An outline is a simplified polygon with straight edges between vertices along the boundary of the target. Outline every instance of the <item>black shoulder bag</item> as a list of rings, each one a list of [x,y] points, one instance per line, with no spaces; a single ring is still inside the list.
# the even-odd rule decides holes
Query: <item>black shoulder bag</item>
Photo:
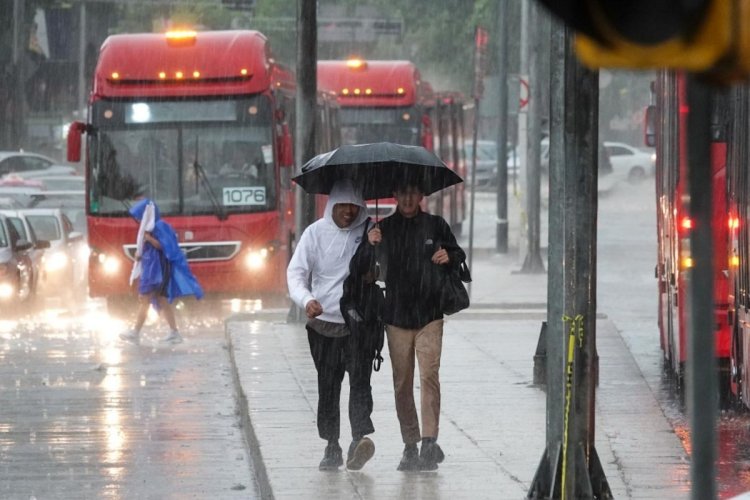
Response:
[[[460,311],[469,307],[470,303],[468,292],[464,284],[472,281],[470,271],[465,261],[462,261],[457,269],[452,267],[445,270],[440,299],[441,312],[446,315],[450,315]]]

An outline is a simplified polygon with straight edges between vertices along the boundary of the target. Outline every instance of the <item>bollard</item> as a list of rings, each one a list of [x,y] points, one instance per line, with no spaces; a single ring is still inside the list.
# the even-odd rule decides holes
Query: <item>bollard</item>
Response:
[[[546,386],[546,342],[547,322],[543,321],[536,350],[534,355],[533,378],[533,385]]]

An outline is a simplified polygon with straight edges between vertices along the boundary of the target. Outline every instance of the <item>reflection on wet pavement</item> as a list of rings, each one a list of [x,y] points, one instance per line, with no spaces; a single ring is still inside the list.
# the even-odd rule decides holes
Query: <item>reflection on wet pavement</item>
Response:
[[[744,492],[750,491],[750,413],[742,410],[722,410],[719,415],[716,434],[718,451],[717,476],[717,490],[720,498],[725,499],[731,498]],[[688,413],[684,398],[684,386],[678,386],[673,377],[663,374],[658,395],[662,408],[682,443],[687,453],[691,453],[691,439]]]
[[[0,477],[0,498],[101,498],[118,499],[145,498],[256,498],[256,487],[235,408],[232,381],[221,318],[203,315],[192,319],[181,318],[181,329],[187,342],[176,347],[157,342],[167,332],[164,323],[153,317],[146,325],[141,345],[124,344],[116,337],[129,325],[106,314],[102,306],[91,302],[72,315],[62,309],[52,309],[19,318],[0,321]]]

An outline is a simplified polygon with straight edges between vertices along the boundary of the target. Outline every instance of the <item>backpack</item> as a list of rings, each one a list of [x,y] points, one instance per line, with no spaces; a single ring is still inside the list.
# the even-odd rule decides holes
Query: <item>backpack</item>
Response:
[[[370,219],[368,217],[359,247],[349,264],[349,274],[343,284],[343,292],[340,304],[342,315],[351,335],[357,336],[361,347],[373,353],[373,370],[379,371],[383,359],[381,352],[384,344],[385,330],[385,325],[382,319],[385,301],[383,288],[376,282],[377,270],[376,264],[363,257],[362,247],[369,244],[367,240]]]

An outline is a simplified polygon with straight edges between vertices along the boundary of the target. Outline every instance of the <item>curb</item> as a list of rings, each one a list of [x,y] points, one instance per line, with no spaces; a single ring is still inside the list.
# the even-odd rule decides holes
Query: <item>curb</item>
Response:
[[[241,385],[235,357],[234,349],[229,328],[229,321],[224,321],[224,328],[232,373],[232,377],[235,388],[240,422],[248,451],[253,461],[253,473],[259,489],[260,498],[266,500],[274,500],[274,496],[270,481],[266,470],[265,463],[260,448],[260,444],[254,430],[248,409],[249,408],[247,398]]]

